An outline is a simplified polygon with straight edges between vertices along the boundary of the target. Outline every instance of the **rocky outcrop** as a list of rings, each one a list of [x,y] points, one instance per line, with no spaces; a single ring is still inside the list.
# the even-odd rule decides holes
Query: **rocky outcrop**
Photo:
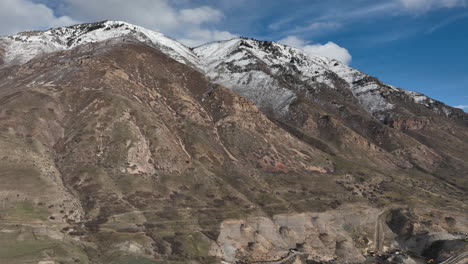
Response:
[[[448,250],[449,245],[453,245],[453,252],[463,253],[468,244],[462,241],[466,234],[458,233],[449,234],[449,229],[444,229],[443,220],[439,212],[422,210],[410,210],[398,207],[379,210],[364,204],[343,205],[336,209],[317,213],[285,214],[276,215],[272,217],[258,216],[240,220],[231,219],[223,222],[216,242],[211,245],[211,253],[231,263],[272,263],[290,256],[292,252],[298,252],[297,256],[303,255],[309,262],[326,263],[338,260],[344,263],[364,263],[366,259],[371,259],[373,255],[388,252],[399,252],[402,257],[404,252],[430,259],[443,259],[443,253],[437,253]],[[304,259],[296,258],[297,263],[307,263]],[[466,228],[466,221],[463,221],[459,228]],[[397,256],[387,256],[389,263]],[[403,257],[406,261],[416,263],[411,258]],[[452,215],[450,219],[458,218],[462,215]],[[446,260],[451,255],[445,255]]]

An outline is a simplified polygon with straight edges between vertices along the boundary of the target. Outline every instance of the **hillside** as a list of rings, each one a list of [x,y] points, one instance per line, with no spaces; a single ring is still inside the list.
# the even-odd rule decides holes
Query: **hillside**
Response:
[[[242,38],[209,44],[191,49],[158,33],[120,21],[106,21],[0,38],[0,198],[3,206],[0,215],[0,263],[7,263],[134,263],[286,263],[312,263],[373,263],[424,263],[424,258],[440,261],[467,251],[468,216],[467,211],[468,129],[466,113],[420,94],[391,86],[336,61],[308,55],[299,50],[275,43]],[[371,255],[369,251],[388,252],[388,260]],[[391,255],[393,249],[400,249],[405,254]]]

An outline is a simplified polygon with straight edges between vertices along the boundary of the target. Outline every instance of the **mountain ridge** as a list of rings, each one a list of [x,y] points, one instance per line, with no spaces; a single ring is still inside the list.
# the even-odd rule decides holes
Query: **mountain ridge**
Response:
[[[178,42],[167,37],[160,33],[122,21],[113,21],[107,20],[100,22],[81,24],[42,31],[35,31],[19,33],[15,35],[0,38],[0,47],[5,50],[2,57],[3,65],[21,64],[42,53],[70,49],[81,44],[103,41],[118,37],[130,36],[135,37],[140,41],[146,42],[157,46],[166,48],[165,53],[182,63],[189,63],[202,70],[211,77],[206,61],[211,59],[202,51],[207,51],[208,47],[230,43],[237,43],[240,47],[248,45],[256,45],[257,52],[261,46],[269,46],[279,48],[291,61],[295,69],[300,69],[302,75],[312,78],[314,82],[323,83],[333,88],[334,86],[325,74],[333,73],[349,84],[354,96],[358,98],[370,113],[392,108],[392,104],[387,102],[380,96],[372,92],[376,89],[375,85],[363,86],[353,89],[353,82],[371,77],[340,62],[316,55],[307,54],[299,49],[269,41],[263,41],[242,37],[229,40],[212,42],[193,48],[189,48]],[[415,102],[422,105],[431,106],[437,101],[417,92],[405,90],[386,84],[390,91],[403,92]],[[276,107],[284,107],[290,103],[294,96],[286,91],[279,92],[278,98],[285,95],[286,99],[275,99],[280,101]],[[452,115],[454,107],[436,104],[440,107],[435,110],[448,116]],[[225,81],[220,82],[230,88],[235,85]],[[276,62],[271,61],[270,66],[275,63],[285,63],[284,59]],[[225,56],[228,54],[217,54],[217,56]],[[251,99],[256,96],[246,96]],[[377,117],[382,120],[386,117]]]

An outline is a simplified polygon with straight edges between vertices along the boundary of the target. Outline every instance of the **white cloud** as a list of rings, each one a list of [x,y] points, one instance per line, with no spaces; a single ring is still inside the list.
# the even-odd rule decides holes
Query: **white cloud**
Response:
[[[464,109],[468,109],[468,105],[458,105],[453,107],[456,107],[454,108]]]
[[[55,16],[52,10],[46,6],[42,4],[33,3],[26,0],[0,0],[0,35],[9,34],[13,34],[20,31],[24,31],[36,29],[40,29],[74,24],[77,22],[68,16],[63,16],[59,17]]]
[[[296,36],[289,36],[287,37],[282,39],[277,42],[284,44],[285,45],[286,45],[298,48],[301,48],[307,45],[309,43],[304,40]]]
[[[332,42],[329,42],[325,44],[310,44],[310,42],[302,39],[296,36],[289,36],[285,38],[278,41],[280,43],[301,49],[309,54],[322,56],[338,60],[346,64],[350,64],[352,57],[348,50]]]
[[[109,19],[114,20],[121,20],[164,33],[190,46],[194,46],[211,41],[231,38],[235,35],[225,31],[221,31],[213,28],[222,20],[224,16],[223,12],[208,6],[200,6],[192,8],[178,9],[172,6],[173,1],[163,0],[135,0],[131,1],[125,0],[64,0],[60,10],[65,14],[75,17],[81,21],[93,21]]]
[[[326,33],[340,28],[343,26],[341,23],[332,21],[322,21],[314,22],[304,25],[296,26],[292,28],[287,28],[293,19],[288,17],[287,19],[283,19],[275,22],[267,26],[271,30],[277,30],[281,29],[289,35],[304,33]]]
[[[179,12],[180,14],[181,19],[185,22],[192,23],[198,25],[199,25],[205,22],[218,22],[222,19],[223,15],[221,11],[214,9],[210,7],[204,6],[205,7],[201,7],[190,9],[184,9]]]
[[[291,34],[303,33],[306,32],[310,33],[317,32],[327,32],[327,31],[339,29],[342,25],[341,23],[333,22],[315,22],[305,26],[297,27],[290,31]]]
[[[311,54],[317,54],[326,57],[335,59],[342,62],[346,64],[350,63],[352,59],[352,57],[348,51],[348,50],[332,42],[329,42],[323,45],[319,44],[309,45],[303,47],[304,51]]]
[[[335,21],[340,22],[345,25],[354,20],[367,20],[376,17],[388,17],[406,15],[412,15],[416,13],[422,14],[432,10],[443,8],[453,8],[468,7],[468,0],[383,0],[379,1],[371,0],[350,0],[342,5],[327,9],[321,15],[316,17],[317,20],[322,21]]]
[[[398,2],[405,8],[415,11],[421,12],[425,12],[431,9],[436,8],[452,8],[460,6],[466,6],[468,1],[464,0],[395,0]]]
[[[452,16],[433,26],[426,32],[431,33],[432,33],[441,29],[457,21],[465,18],[468,17],[468,13],[463,13],[463,14]]]
[[[43,4],[33,3],[33,0],[0,0],[0,34],[11,34],[22,31],[62,26],[84,22],[92,22],[104,20],[121,20],[161,32],[181,41],[187,45],[194,46],[211,41],[231,38],[236,36],[228,31],[217,30],[217,26],[224,16],[223,12],[208,6],[196,6],[192,8],[177,8],[173,6],[174,1],[164,0],[68,0],[54,1],[42,0]],[[54,2],[58,4],[57,11],[64,16],[57,17],[51,8],[45,4]]]

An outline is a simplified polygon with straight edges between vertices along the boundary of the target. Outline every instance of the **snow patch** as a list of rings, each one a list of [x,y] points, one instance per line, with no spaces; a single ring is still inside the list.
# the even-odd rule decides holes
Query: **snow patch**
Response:
[[[0,45],[5,47],[5,51],[4,60],[5,64],[22,64],[39,55],[64,50],[68,50],[83,44],[100,42],[120,37],[131,36],[142,42],[158,47],[165,53],[171,57],[182,63],[188,63],[197,64],[197,58],[193,52],[182,44],[165,36],[163,34],[121,21],[107,21],[89,24],[84,24],[67,27],[62,27],[43,31],[19,33],[17,35],[0,38]]]

